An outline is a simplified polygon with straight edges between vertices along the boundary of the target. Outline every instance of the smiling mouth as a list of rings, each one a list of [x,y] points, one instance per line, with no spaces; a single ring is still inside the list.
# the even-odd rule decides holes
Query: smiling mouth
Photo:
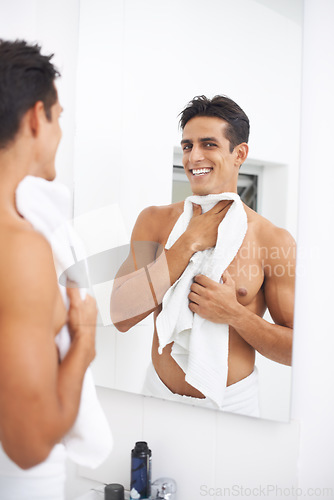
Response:
[[[191,172],[193,176],[203,176],[211,172],[212,170],[212,168],[201,168],[197,169],[192,169]]]

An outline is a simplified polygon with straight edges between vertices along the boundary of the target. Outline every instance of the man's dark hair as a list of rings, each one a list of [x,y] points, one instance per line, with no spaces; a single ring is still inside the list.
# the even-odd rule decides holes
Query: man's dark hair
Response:
[[[39,101],[43,102],[46,116],[48,120],[51,120],[51,107],[57,102],[57,92],[54,85],[54,79],[61,75],[57,70],[50,62],[53,55],[45,56],[40,53],[41,48],[36,44],[31,46],[22,40],[11,41],[7,41],[0,39],[0,148],[6,147],[15,137],[19,129],[20,123],[23,115]]]
[[[235,146],[244,142],[248,143],[250,125],[249,124],[249,119],[242,109],[231,99],[224,95],[217,95],[211,99],[209,99],[203,95],[201,96],[197,96],[192,99],[180,114],[180,126],[182,131],[188,121],[197,116],[217,117],[227,122],[228,126],[226,127],[225,136],[230,141],[230,152],[232,152]]]

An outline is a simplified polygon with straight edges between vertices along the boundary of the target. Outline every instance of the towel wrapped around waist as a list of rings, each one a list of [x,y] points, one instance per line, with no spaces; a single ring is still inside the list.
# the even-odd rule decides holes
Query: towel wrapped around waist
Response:
[[[257,367],[254,367],[254,371],[250,375],[239,381],[225,388],[224,402],[218,410],[256,417],[260,417],[259,402],[259,380]],[[179,402],[211,409],[217,409],[217,405],[211,400],[207,398],[198,398],[176,394],[170,391],[168,387],[163,383],[156,372],[151,362],[146,373],[143,389],[143,394],[149,396],[160,398],[176,402]]]

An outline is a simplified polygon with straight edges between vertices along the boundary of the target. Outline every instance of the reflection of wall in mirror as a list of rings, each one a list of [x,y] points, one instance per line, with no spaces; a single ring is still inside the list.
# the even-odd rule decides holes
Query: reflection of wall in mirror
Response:
[[[139,3],[132,1],[121,4],[101,2],[100,6],[82,2],[80,27],[77,105],[77,133],[75,179],[75,212],[79,214],[116,201],[120,206],[126,229],[130,232],[139,213],[145,206],[171,203],[173,148],[181,140],[176,117],[193,95],[225,93],[241,105],[251,120],[250,156],[263,164],[271,162],[279,165],[263,169],[261,202],[265,216],[282,226],[270,209],[273,196],[277,196],[280,216],[285,213],[284,226],[296,235],[297,171],[299,155],[299,103],[301,59],[301,17],[295,16],[301,4],[293,3],[285,15],[254,0],[240,0],[236,2],[210,1],[202,15],[211,17],[207,24],[187,2],[163,4],[147,0]],[[131,381],[131,366],[138,366],[138,358],[145,364],[149,358],[142,338],[149,343],[152,336],[151,319],[146,319],[125,335],[116,334],[111,327],[98,332],[97,382],[105,385],[104,379],[113,379],[114,388],[138,391],[142,376],[136,368],[136,388]],[[276,410],[270,403],[267,418],[274,418],[275,410],[283,420],[288,416],[286,405],[277,404]],[[275,191],[262,188],[270,176],[275,176]],[[279,171],[285,169],[286,179],[281,183]],[[87,95],[94,95],[94,102],[87,102]],[[190,32],[200,32],[201,36],[192,37]],[[100,61],[113,61],[108,66]],[[100,90],[96,94],[96,81]],[[284,417],[280,412],[284,405]]]

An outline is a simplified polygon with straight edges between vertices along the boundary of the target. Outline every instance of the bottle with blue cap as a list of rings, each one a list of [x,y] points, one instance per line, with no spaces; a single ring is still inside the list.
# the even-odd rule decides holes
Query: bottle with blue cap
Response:
[[[151,461],[152,453],[145,441],[137,441],[131,453],[131,475],[130,496],[130,500],[151,500]]]

